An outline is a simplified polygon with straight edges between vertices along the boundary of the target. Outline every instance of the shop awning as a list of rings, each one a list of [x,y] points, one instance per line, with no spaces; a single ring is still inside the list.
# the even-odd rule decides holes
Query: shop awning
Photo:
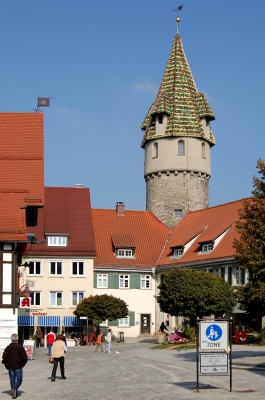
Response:
[[[18,316],[18,326],[34,326],[34,316]]]
[[[63,326],[66,327],[74,327],[85,326],[86,324],[86,320],[81,319],[81,321],[78,317],[72,316],[64,316],[64,320]]]
[[[60,326],[60,316],[38,316],[38,326],[46,326],[51,327]]]

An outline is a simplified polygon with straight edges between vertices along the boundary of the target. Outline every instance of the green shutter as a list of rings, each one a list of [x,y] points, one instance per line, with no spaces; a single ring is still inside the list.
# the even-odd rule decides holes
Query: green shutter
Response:
[[[115,289],[119,289],[119,274],[115,273],[113,275],[113,288]]]
[[[97,274],[98,273],[94,272],[94,288],[97,288]]]
[[[232,267],[228,267],[228,282],[231,286],[232,284]]]
[[[132,273],[130,276],[130,288],[133,289],[140,289],[140,274],[138,273]]]
[[[117,318],[116,320],[110,321],[108,321],[108,326],[118,326],[119,322],[119,321]]]
[[[222,267],[221,270],[221,278],[225,279],[225,267]]]
[[[109,273],[108,276],[108,288],[111,289],[114,287],[114,275],[113,273]]]
[[[130,311],[129,316],[129,324],[130,326],[134,326],[135,324],[135,313],[134,311]]]
[[[245,269],[241,269],[241,284],[244,285],[245,283]]]

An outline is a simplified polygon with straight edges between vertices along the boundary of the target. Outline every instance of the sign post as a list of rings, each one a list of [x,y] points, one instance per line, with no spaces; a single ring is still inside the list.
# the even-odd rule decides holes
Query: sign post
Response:
[[[228,319],[216,319],[209,321],[201,320],[197,317],[197,328],[196,332],[197,350],[197,366],[196,370],[197,374],[197,383],[196,390],[199,391],[199,375],[228,375],[228,353],[229,355],[230,381],[230,392],[232,392],[232,318]]]

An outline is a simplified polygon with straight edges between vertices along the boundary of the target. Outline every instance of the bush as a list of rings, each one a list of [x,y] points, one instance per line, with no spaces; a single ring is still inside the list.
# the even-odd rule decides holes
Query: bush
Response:
[[[265,329],[264,327],[261,331],[259,341],[259,345],[265,346]]]
[[[193,342],[195,341],[195,328],[190,326],[190,322],[188,318],[185,318],[182,323],[181,328],[181,329],[185,336]]]

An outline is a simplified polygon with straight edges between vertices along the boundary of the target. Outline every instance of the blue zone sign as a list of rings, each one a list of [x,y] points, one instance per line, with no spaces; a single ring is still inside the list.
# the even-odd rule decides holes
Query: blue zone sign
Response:
[[[204,351],[222,351],[228,347],[228,322],[224,321],[225,322],[208,322],[200,321],[200,349]]]

